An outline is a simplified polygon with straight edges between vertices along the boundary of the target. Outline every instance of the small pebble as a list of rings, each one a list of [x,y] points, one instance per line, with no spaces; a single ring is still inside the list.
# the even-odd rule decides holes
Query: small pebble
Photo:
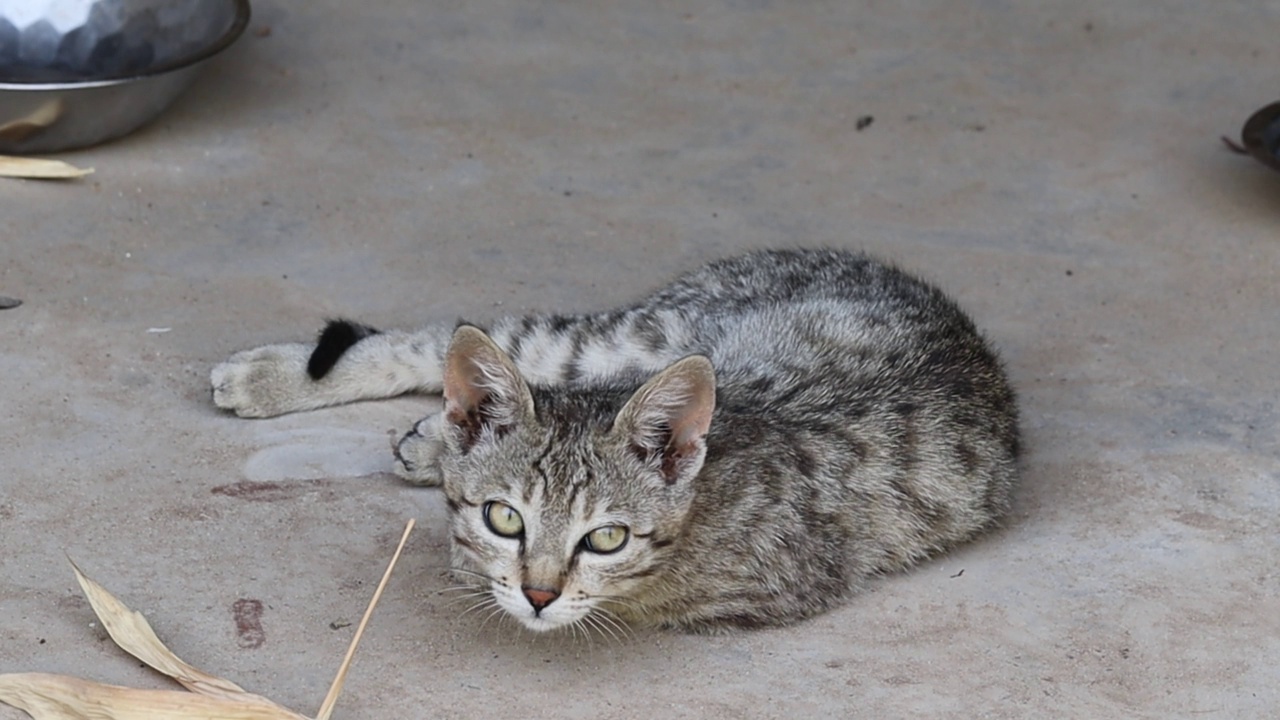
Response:
[[[23,301],[19,299],[6,296],[0,296],[0,310],[12,309],[22,305]]]

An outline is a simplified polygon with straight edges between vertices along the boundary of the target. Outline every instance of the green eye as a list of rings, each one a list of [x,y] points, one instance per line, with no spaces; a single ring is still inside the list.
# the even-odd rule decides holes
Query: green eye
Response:
[[[497,501],[488,501],[483,508],[483,515],[487,528],[497,535],[504,537],[517,537],[523,534],[524,528],[523,520],[519,512],[507,504]]]
[[[597,554],[609,554],[621,550],[626,544],[629,538],[629,530],[624,526],[610,525],[595,529],[586,535],[583,540],[586,549]]]

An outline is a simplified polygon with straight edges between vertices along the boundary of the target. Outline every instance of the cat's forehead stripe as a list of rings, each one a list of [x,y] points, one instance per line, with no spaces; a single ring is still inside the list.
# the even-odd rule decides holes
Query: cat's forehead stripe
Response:
[[[532,463],[532,468],[541,480],[543,498],[547,497],[549,489],[549,480],[548,475],[543,465],[555,446],[557,440],[552,436],[548,435],[544,441],[544,445]],[[534,493],[537,488],[535,483],[527,482],[524,484],[523,499],[526,504],[532,503]]]

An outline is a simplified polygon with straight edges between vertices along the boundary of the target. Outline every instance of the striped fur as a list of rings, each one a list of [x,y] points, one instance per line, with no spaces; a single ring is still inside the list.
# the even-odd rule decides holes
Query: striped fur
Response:
[[[614,618],[701,630],[786,624],[832,607],[873,574],[899,569],[972,538],[1001,518],[1016,480],[1018,437],[1015,398],[997,358],[967,317],[937,289],[866,256],[829,250],[764,251],[712,263],[629,307],[597,314],[511,317],[484,324],[371,334],[359,338],[315,381],[306,372],[313,345],[275,345],[239,353],[213,370],[214,402],[244,417],[259,417],[408,392],[445,393],[445,411],[419,422],[396,446],[397,471],[414,483],[443,486],[453,512],[453,561],[493,595],[494,601],[530,628],[541,630]],[[524,523],[520,538],[500,536],[484,520],[491,501],[516,510]],[[610,555],[589,550],[592,529],[625,527],[628,542]]]

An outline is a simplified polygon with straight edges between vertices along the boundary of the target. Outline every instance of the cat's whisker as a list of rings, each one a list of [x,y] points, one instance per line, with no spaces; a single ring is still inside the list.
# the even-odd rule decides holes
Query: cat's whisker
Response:
[[[483,603],[488,601],[492,598],[486,593],[477,593],[477,594],[453,598],[445,603],[445,607],[454,607],[462,603],[470,602],[475,603]],[[470,605],[467,607],[474,607],[474,605]]]
[[[620,623],[606,615],[600,615],[598,619],[601,623],[606,624],[617,630],[618,636],[618,644],[622,646],[635,637],[635,632],[624,624]]]
[[[634,640],[636,636],[636,631],[627,623],[606,610],[602,617],[602,619],[610,623],[619,630],[619,631],[627,640]]]
[[[485,589],[485,586],[477,584],[464,584],[460,585],[450,586],[435,591],[439,593],[451,592],[455,592],[471,590]]]
[[[448,595],[448,602],[455,602],[460,599],[464,599],[472,597],[477,597],[491,594],[490,589],[471,586],[467,587],[448,588],[435,592],[439,596],[444,596]]]
[[[471,613],[480,611],[490,606],[488,602],[482,602],[471,606],[462,612],[458,614],[457,618],[460,620],[464,618]]]
[[[481,592],[490,592],[490,587],[479,584],[462,584],[443,588],[436,591],[437,594],[452,593]]]
[[[593,607],[593,609],[610,617],[620,622],[624,622],[618,613],[602,605],[598,604]],[[639,610],[641,606],[637,603],[632,602],[624,606],[630,609]]]
[[[464,603],[468,603],[466,607],[472,607],[474,603],[488,601],[482,596],[472,597],[456,598],[445,604],[445,607],[454,608]]]
[[[600,618],[592,614],[589,614],[583,617],[584,624],[598,633],[602,640],[608,642],[612,641],[621,644],[621,639],[616,632],[601,622]]]
[[[570,633],[570,637],[573,644],[576,648],[579,638],[579,631],[581,630],[585,633],[585,629],[581,627],[581,623],[586,618],[581,618],[571,623],[567,626]]]
[[[484,631],[489,622],[498,616],[500,623],[502,618],[508,615],[505,610],[505,609],[498,605],[495,600],[494,607],[483,619],[479,627],[480,632]]]
[[[459,620],[460,619],[473,612],[489,607],[497,607],[501,609],[496,600],[492,595],[482,598],[475,602],[458,615]]]
[[[489,613],[486,614],[482,622],[482,628],[484,623],[486,623],[493,618],[501,614],[506,614],[506,610],[497,601],[494,597],[494,601],[488,605],[491,608]]]
[[[498,582],[495,578],[486,574],[462,568],[449,566],[448,571],[451,573],[456,573],[476,577],[491,582]]]
[[[589,617],[601,628],[608,631],[611,636],[618,641],[620,645],[625,644],[625,639],[631,638],[631,630],[626,626],[610,615],[612,614],[608,611],[598,607]]]
[[[580,632],[586,636],[586,619],[584,615],[584,618],[580,618],[563,627],[568,629],[568,636],[573,640],[573,647],[577,647],[577,638]],[[586,639],[590,639],[588,636]]]
[[[444,607],[456,607],[465,603],[478,602],[476,601],[484,602],[484,596],[476,595],[478,596],[455,597],[450,601],[444,603]]]
[[[592,615],[588,615],[584,620],[586,621],[586,626],[595,632],[600,637],[600,641],[604,642],[608,646],[612,646],[618,642],[618,636],[614,634],[610,630],[600,623],[600,619]]]
[[[464,571],[464,569],[450,564],[435,564],[423,566],[425,570],[434,572],[437,576],[443,577],[455,571]]]
[[[644,615],[644,607],[639,603],[628,597],[616,595],[598,595],[593,598],[606,603],[617,605],[628,609],[634,611],[639,615]],[[596,607],[607,612],[616,617],[618,614],[597,605]]]

